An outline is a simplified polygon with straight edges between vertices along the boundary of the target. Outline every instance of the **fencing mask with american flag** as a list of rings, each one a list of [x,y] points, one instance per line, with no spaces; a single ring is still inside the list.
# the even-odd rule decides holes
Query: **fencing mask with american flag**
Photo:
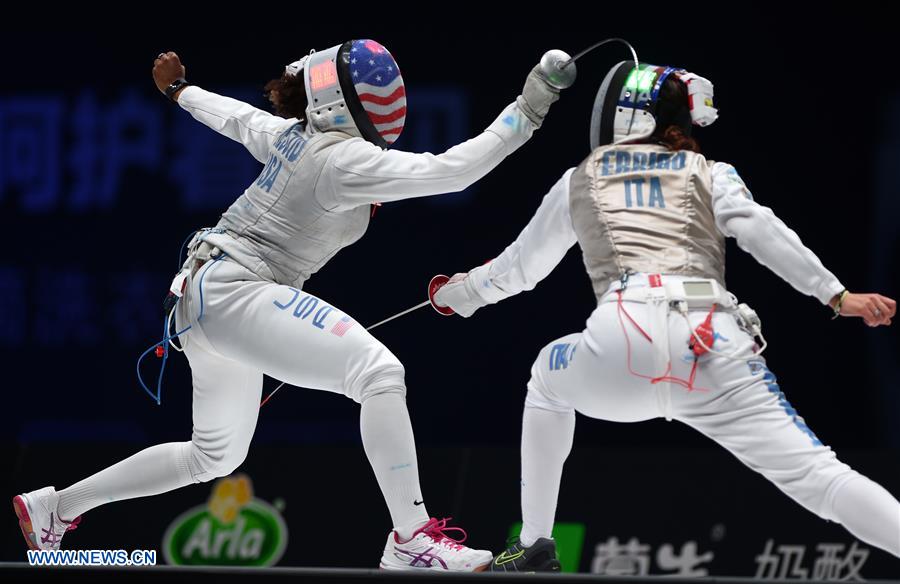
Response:
[[[315,52],[286,67],[286,73],[296,75],[302,70],[308,102],[307,117],[312,127],[319,131],[339,131],[362,138],[382,148],[388,148],[399,136],[406,120],[406,97],[404,84],[396,61],[384,46],[374,40],[352,40],[322,51]]]

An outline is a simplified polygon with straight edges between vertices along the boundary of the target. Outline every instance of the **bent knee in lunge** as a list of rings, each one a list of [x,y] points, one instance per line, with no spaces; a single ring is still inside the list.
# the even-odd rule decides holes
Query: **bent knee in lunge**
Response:
[[[354,358],[348,366],[346,386],[346,394],[358,404],[373,396],[388,393],[394,393],[406,396],[405,370],[398,358],[380,343],[375,342],[360,351]]]
[[[195,438],[189,443],[189,463],[192,476],[197,482],[205,482],[232,474],[246,459],[249,449],[249,443],[238,443],[233,441],[223,444],[210,444],[203,441],[199,441]]]
[[[525,404],[526,408],[535,408],[562,413],[575,412],[572,406],[558,398],[548,389],[538,373],[533,369],[531,378],[527,384],[527,390]]]

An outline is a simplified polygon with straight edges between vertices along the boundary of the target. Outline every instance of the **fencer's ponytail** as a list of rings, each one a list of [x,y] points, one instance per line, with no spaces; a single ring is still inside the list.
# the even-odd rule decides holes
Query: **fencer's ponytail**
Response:
[[[682,150],[687,150],[699,153],[701,152],[699,144],[693,137],[686,135],[681,127],[676,125],[669,125],[663,132],[658,141],[671,150],[675,151]]]
[[[276,115],[287,118],[296,118],[306,124],[307,98],[302,73],[295,76],[284,73],[280,78],[269,81],[264,88],[265,95],[273,105]]]
[[[657,114],[657,127],[652,138],[673,151],[682,150],[687,150],[700,153],[701,149],[697,141],[690,135],[691,123],[687,89],[684,83],[674,75],[669,75],[660,91]]]

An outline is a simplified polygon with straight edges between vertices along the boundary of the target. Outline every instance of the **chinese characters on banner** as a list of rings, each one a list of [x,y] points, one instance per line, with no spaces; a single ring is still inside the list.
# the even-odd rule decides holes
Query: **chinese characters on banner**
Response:
[[[171,238],[164,250],[173,256],[186,233],[172,233],[144,224],[128,206],[131,199],[149,197],[173,202],[173,213],[195,213],[212,221],[259,175],[261,165],[238,144],[217,134],[151,91],[126,88],[113,97],[100,97],[90,89],[77,94],[16,95],[0,97],[0,206],[26,218],[50,215],[72,217],[72,225],[90,214],[108,213],[109,221],[133,223],[153,237]],[[0,258],[0,347],[96,346],[104,342],[139,344],[162,330],[161,300],[172,274],[142,270],[139,263],[120,273],[89,271],[67,259],[67,254],[29,258],[27,245],[18,255]],[[467,138],[468,128],[468,96],[458,86],[416,90],[416,104],[400,146],[410,151],[440,151]],[[220,92],[252,103],[261,101],[261,91],[245,88]]]
[[[158,176],[173,187],[182,211],[223,211],[259,173],[259,163],[238,144],[223,138],[159,96],[131,88],[123,90],[116,99],[101,99],[89,89],[73,97],[61,94],[16,96],[0,99],[0,204],[13,198],[14,208],[28,215],[55,212],[86,213],[113,209],[126,197],[155,195],[150,192],[122,192],[123,179],[128,172],[137,171]],[[416,108],[410,111],[402,148],[412,151],[441,151],[468,138],[468,97],[458,86],[416,90]],[[221,92],[252,103],[261,101],[261,91],[243,88]]]
[[[644,576],[651,574],[651,546],[640,542],[637,538],[631,538],[625,543],[620,543],[616,536],[596,545],[594,557],[591,566],[591,573],[614,576]],[[681,577],[699,577],[709,575],[709,571],[702,566],[714,560],[713,552],[699,553],[697,541],[689,541],[681,546],[680,551],[676,553],[673,544],[663,544],[656,550],[655,559],[658,572]]]
[[[776,545],[772,539],[766,541],[765,550],[756,557],[757,571],[755,577],[759,579],[785,579],[851,581],[863,581],[861,570],[869,556],[870,551],[854,542],[848,546],[840,543],[822,543],[815,546],[816,555],[811,562],[803,562],[808,548],[803,545]]]
[[[709,565],[714,559],[714,551],[701,551],[698,542],[691,540],[678,547],[669,543],[663,543],[654,550],[650,544],[644,543],[635,537],[622,542],[614,536],[596,545],[590,569],[592,573],[610,576],[637,576],[660,575],[683,577],[702,577],[710,575]],[[755,578],[762,580],[864,581],[862,571],[871,551],[855,542],[850,544],[836,543],[821,543],[814,546],[814,555],[807,560],[807,553],[812,546],[775,544],[774,540],[768,539],[761,554],[755,556],[756,570]]]

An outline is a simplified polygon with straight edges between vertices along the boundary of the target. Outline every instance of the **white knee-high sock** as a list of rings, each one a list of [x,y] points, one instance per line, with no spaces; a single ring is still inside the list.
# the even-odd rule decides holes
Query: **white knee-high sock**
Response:
[[[400,393],[383,393],[370,396],[362,402],[360,426],[364,448],[388,507],[394,527],[401,538],[408,539],[417,528],[425,524],[429,518],[420,489],[414,437],[404,395]]]
[[[832,506],[834,515],[839,522],[858,539],[900,557],[900,502],[881,486],[864,476],[860,475],[849,480],[834,494]]]
[[[191,442],[179,442],[162,444],[150,447],[58,492],[59,497],[58,516],[69,521],[93,508],[109,502],[159,494],[197,482],[193,477],[190,468],[190,450]]]
[[[522,469],[521,502],[522,506],[523,526],[520,538],[522,544],[527,547],[533,544],[540,537],[551,537],[564,462],[572,449],[575,424],[575,412],[557,412],[526,405],[524,413],[521,449]]]

